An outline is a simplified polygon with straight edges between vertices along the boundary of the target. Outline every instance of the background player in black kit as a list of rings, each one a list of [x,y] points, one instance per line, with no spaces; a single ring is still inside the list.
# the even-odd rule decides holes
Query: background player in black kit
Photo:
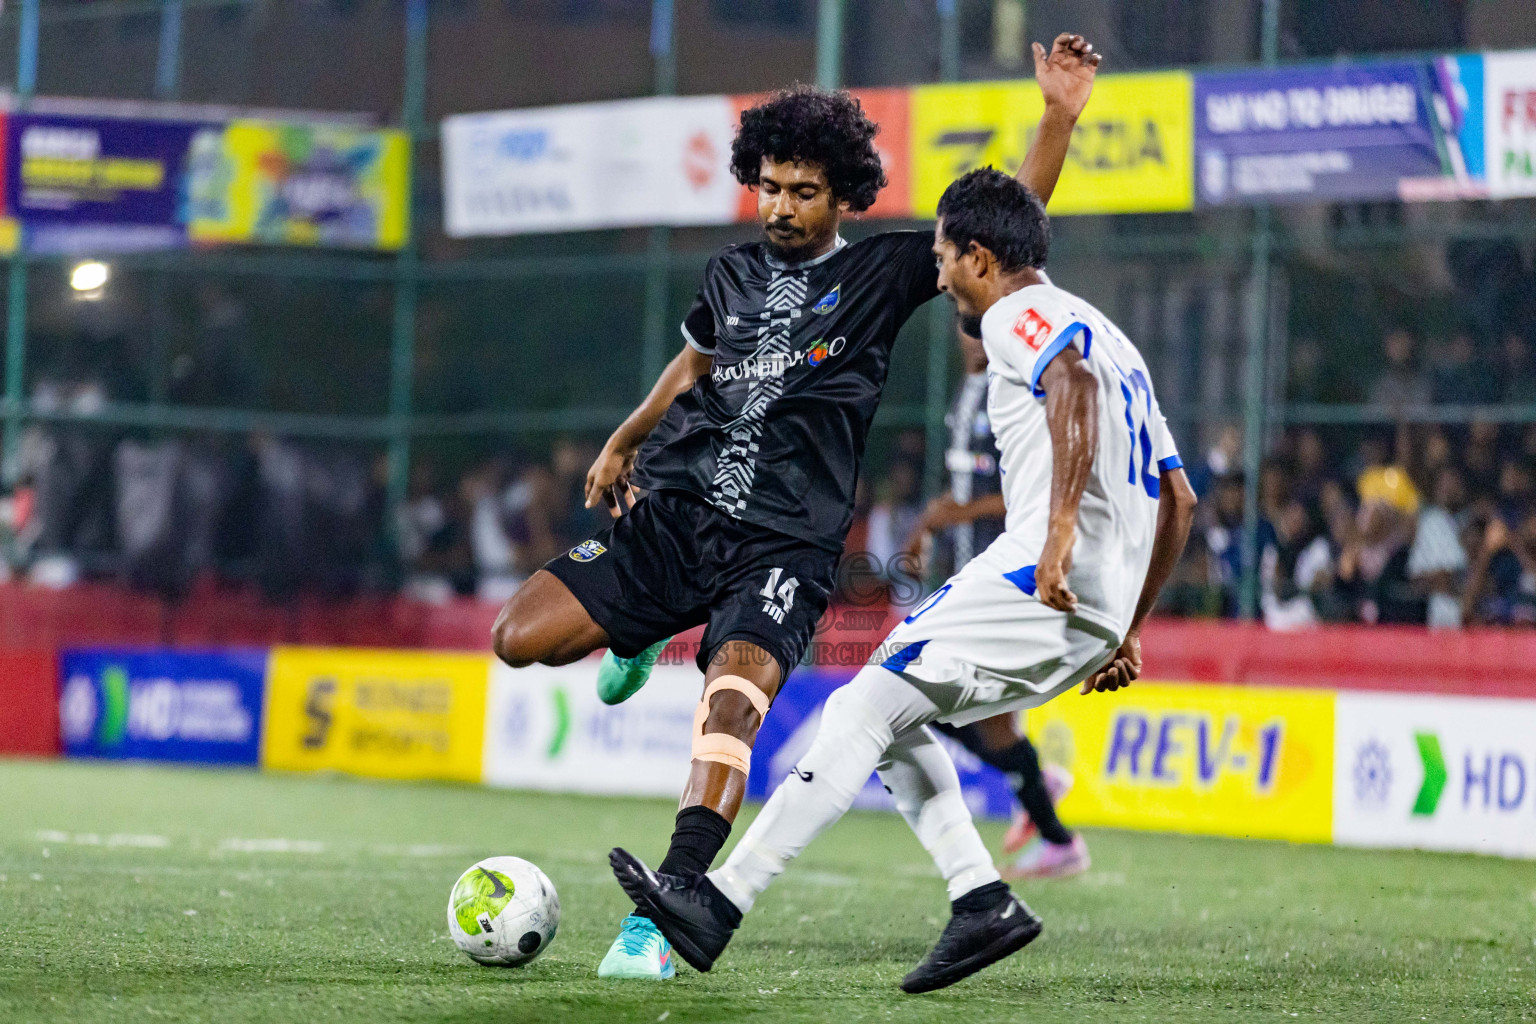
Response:
[[[764,241],[722,249],[708,264],[699,294],[683,325],[684,345],[640,407],[615,431],[587,477],[587,504],[605,501],[618,518],[612,528],[551,561],[506,603],[493,630],[494,652],[508,665],[567,664],[603,647],[629,658],[676,632],[707,623],[697,659],[706,683],[695,721],[693,759],[670,847],[658,870],[674,876],[703,873],[724,845],[744,794],[751,747],[770,702],[806,649],[831,595],[835,567],[851,518],[858,469],[898,332],[915,308],[938,295],[931,231],[888,231],[849,245],[838,234],[840,218],[869,208],[886,181],[873,142],[877,129],[849,94],[802,88],[788,90],[743,113],[730,164],[739,182],[756,189]],[[1035,44],[1036,75],[1047,105],[1019,176],[1045,201],[1052,193],[1100,58],[1082,37],[1062,34],[1049,52]],[[650,922],[632,914],[599,970],[602,976],[665,978],[673,972],[669,948]],[[667,420],[637,466],[641,446]],[[636,502],[631,483],[649,492]]]

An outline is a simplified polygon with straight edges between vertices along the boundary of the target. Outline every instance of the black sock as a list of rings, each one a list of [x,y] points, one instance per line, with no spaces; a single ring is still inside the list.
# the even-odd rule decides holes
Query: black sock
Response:
[[[983,912],[994,908],[1010,898],[1011,892],[1007,884],[1001,881],[996,881],[971,890],[952,902],[952,913],[957,914]]]
[[[730,822],[717,812],[700,804],[684,808],[677,813],[675,826],[668,852],[656,869],[658,873],[687,876],[705,873],[728,838],[732,827]],[[637,909],[636,916],[648,917],[649,915]]]
[[[701,874],[708,871],[714,859],[729,837],[732,824],[716,811],[701,805],[685,807],[677,813],[675,827],[668,852],[656,870],[660,873],[685,876]]]
[[[1072,834],[1060,821],[1045,785],[1036,750],[1028,737],[1022,737],[1014,744],[1000,750],[987,750],[975,734],[969,731],[956,733],[958,739],[984,762],[1008,774],[1019,800],[1045,841],[1063,845],[1072,842]]]

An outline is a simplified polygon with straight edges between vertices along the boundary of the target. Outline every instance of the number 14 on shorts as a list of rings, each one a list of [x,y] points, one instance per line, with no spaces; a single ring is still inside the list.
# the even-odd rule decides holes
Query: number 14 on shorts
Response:
[[[782,625],[786,614],[794,605],[794,593],[799,584],[798,578],[791,577],[781,579],[784,570],[780,567],[770,569],[767,581],[760,593],[766,600],[761,610]]]

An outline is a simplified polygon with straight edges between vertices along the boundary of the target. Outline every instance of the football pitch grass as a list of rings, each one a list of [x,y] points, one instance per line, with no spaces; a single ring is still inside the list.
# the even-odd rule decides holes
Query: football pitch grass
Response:
[[[1041,939],[1017,956],[948,990],[916,998],[900,993],[897,981],[924,955],[948,915],[943,887],[914,838],[895,815],[854,813],[820,839],[762,900],[712,974],[680,970],[668,983],[600,982],[595,968],[628,907],[605,862],[608,847],[620,843],[656,863],[671,825],[669,802],[540,795],[451,786],[92,763],[0,761],[0,1021],[431,1022],[941,1021],[950,1024],[1002,1021],[1536,1021],[1536,865],[1467,856],[1366,852],[1262,842],[1090,830],[1094,869],[1080,879],[1015,886],[1047,922]],[[445,901],[456,876],[481,856],[521,855],[543,866],[559,888],[564,913],[557,941],[543,957],[521,970],[477,967],[455,950],[446,933]],[[983,829],[995,845],[1002,826]]]

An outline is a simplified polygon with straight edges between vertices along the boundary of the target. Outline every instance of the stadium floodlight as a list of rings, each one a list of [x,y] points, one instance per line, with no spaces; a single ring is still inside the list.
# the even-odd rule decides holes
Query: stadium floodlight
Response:
[[[107,264],[99,261],[92,260],[79,263],[73,268],[70,278],[70,286],[74,291],[83,293],[99,291],[109,280],[110,270]]]

